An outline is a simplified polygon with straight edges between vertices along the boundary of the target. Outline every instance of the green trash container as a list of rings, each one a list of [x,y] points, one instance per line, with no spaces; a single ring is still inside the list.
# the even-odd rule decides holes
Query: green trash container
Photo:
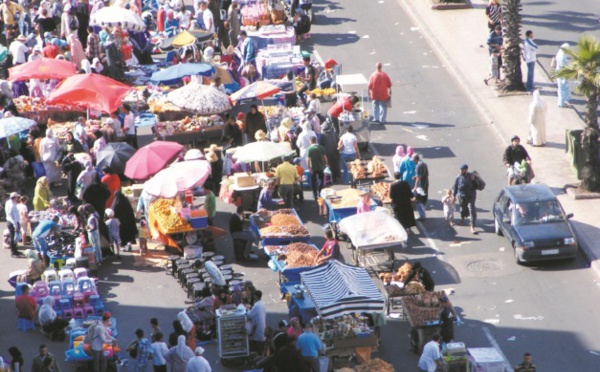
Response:
[[[570,164],[577,178],[581,179],[580,174],[585,162],[585,156],[583,148],[581,142],[581,138],[583,131],[582,129],[578,130],[566,130],[566,150],[568,154]]]

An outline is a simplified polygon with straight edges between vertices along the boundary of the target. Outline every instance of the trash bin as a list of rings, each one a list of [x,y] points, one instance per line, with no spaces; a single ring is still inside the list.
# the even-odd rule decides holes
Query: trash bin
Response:
[[[581,180],[581,171],[585,163],[585,154],[582,145],[581,138],[583,131],[582,129],[578,130],[566,130],[566,151],[568,155],[570,164],[577,178]]]

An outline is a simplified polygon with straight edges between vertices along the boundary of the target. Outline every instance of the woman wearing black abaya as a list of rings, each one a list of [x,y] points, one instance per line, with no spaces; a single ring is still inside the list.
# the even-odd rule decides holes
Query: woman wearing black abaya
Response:
[[[107,187],[100,182],[99,175],[95,174],[90,184],[85,187],[82,194],[83,203],[90,204],[101,218],[99,218],[99,225],[100,235],[107,240],[109,239],[108,230],[103,218],[105,209],[106,202],[109,198],[111,194]]]
[[[87,40],[88,34],[87,27],[88,29],[90,15],[89,8],[87,0],[80,0],[77,2],[76,15],[79,25],[77,31],[79,40],[80,40],[84,49],[87,47]]]
[[[130,250],[131,245],[136,243],[137,228],[134,211],[129,201],[122,192],[119,191],[115,193],[115,197],[111,208],[114,212],[114,216],[120,221],[120,225],[119,232],[122,246],[127,245],[128,250]]]
[[[396,218],[407,231],[407,232],[411,232],[410,228],[416,226],[416,223],[412,206],[412,202],[413,194],[409,185],[406,181],[401,180],[401,174],[395,171],[394,176],[396,180],[390,187],[390,196]]]
[[[324,147],[327,158],[332,175],[334,181],[340,178],[340,152],[336,149],[339,142],[339,138],[333,127],[329,122],[325,121],[322,125],[321,130],[320,144]]]
[[[62,160],[61,166],[61,170],[67,175],[67,196],[68,200],[72,203],[78,203],[79,201],[76,194],[76,189],[77,179],[82,170],[82,166],[75,158],[74,154],[72,152]]]

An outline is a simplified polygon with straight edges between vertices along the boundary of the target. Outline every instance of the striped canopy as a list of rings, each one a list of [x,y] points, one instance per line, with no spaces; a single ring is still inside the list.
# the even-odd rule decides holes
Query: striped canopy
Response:
[[[300,274],[302,283],[310,295],[320,316],[324,318],[333,318],[348,313],[360,313],[365,312],[370,313],[383,311],[385,304],[385,299],[373,282],[365,268],[347,265],[335,260],[330,260],[329,262],[314,269]]]

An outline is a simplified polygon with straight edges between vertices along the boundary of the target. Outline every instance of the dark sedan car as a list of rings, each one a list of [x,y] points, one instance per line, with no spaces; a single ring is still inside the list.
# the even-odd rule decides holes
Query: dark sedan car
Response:
[[[499,235],[504,235],[512,244],[517,263],[572,258],[577,255],[577,242],[571,225],[568,220],[573,214],[566,215],[556,197],[547,185],[541,184],[526,184],[506,187],[501,191],[494,204],[493,212],[495,223],[495,232]]]

